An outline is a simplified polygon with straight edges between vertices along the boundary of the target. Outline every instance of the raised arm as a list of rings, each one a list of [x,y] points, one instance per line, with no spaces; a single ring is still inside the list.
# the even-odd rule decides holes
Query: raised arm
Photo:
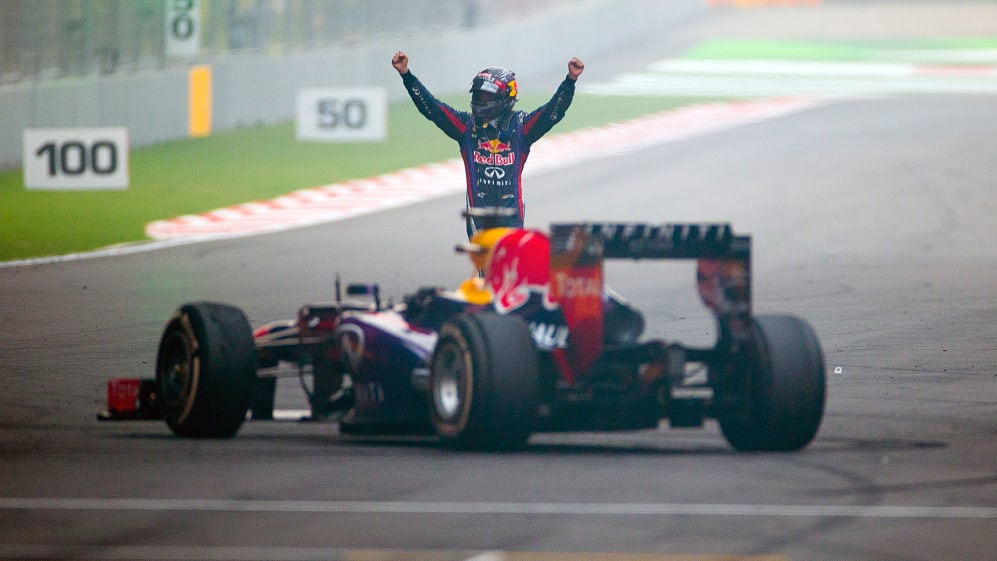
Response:
[[[584,70],[584,64],[578,57],[573,57],[568,63],[568,73],[549,102],[526,116],[523,129],[524,139],[531,144],[547,133],[550,129],[562,119],[573,99],[575,88],[575,82]]]
[[[392,65],[399,74],[413,102],[421,114],[431,121],[448,136],[459,141],[467,127],[467,123],[470,117],[468,112],[459,111],[434,97],[408,68],[409,58],[406,53],[399,51],[392,56]]]

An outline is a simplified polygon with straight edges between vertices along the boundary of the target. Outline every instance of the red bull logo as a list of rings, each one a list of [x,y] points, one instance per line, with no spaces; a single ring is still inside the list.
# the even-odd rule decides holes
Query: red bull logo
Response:
[[[487,140],[478,141],[478,149],[493,154],[503,153],[511,151],[511,144],[502,141],[498,139],[491,139]]]
[[[485,155],[478,152],[474,152],[473,159],[476,164],[496,166],[503,166],[512,165],[515,163],[516,157],[515,153],[510,153],[507,155],[496,153]]]
[[[512,149],[511,144],[497,139],[488,139],[478,141],[477,149],[473,154],[474,163],[482,165],[501,166],[513,165],[516,160],[516,156]]]
[[[549,241],[542,233],[523,230],[515,230],[502,238],[495,246],[486,278],[486,282],[494,295],[494,305],[499,313],[508,313],[521,307],[528,302],[532,293],[542,293],[544,308],[553,309],[557,306],[551,297],[549,289]]]

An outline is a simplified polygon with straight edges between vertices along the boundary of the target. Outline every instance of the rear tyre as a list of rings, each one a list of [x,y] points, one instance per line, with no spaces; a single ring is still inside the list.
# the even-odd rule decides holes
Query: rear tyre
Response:
[[[190,303],[179,308],[166,327],[160,342],[157,359],[156,376],[159,398],[167,425],[178,436],[198,438],[226,438],[234,436],[245,419],[252,400],[256,373],[255,345],[250,326],[242,311],[232,306],[214,303]]]
[[[754,319],[753,342],[742,356],[736,357],[740,362],[738,373],[746,387],[740,388],[747,397],[740,406],[721,412],[718,418],[723,435],[734,448],[741,451],[796,451],[808,445],[815,436],[822,419],[825,401],[826,383],[823,353],[815,332],[805,321],[791,316],[762,316]]]
[[[525,445],[533,429],[538,397],[538,357],[529,329],[520,316],[479,313],[456,316],[441,327],[431,364],[430,379],[432,420],[437,432],[444,440],[461,448],[492,449],[517,449]]]

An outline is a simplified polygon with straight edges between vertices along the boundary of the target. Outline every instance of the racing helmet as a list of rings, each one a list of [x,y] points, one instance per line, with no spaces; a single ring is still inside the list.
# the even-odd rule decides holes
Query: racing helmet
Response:
[[[501,67],[489,67],[482,70],[474,77],[469,91],[472,95],[471,104],[472,114],[477,124],[483,124],[501,117],[510,112],[518,97],[518,88],[514,71]]]

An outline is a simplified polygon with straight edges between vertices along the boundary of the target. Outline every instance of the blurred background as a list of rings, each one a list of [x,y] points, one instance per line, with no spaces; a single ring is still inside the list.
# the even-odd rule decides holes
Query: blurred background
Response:
[[[499,3],[471,0],[0,0],[0,141],[0,170],[21,165],[21,131],[32,128],[127,127],[130,145],[137,147],[188,136],[190,70],[195,67],[210,68],[211,131],[284,122],[294,117],[295,94],[304,87],[385,87],[393,102],[406,96],[389,62],[394,51],[405,50],[411,57],[413,71],[439,95],[466,91],[468,77],[485,65],[503,65],[515,70],[521,83],[533,91],[552,90],[563,76],[565,63],[573,56],[587,57],[609,50],[707,6],[700,1],[668,0],[650,3],[639,0],[508,0]]]
[[[547,10],[554,6],[578,4],[583,0],[511,0],[500,3],[466,0],[215,0],[200,2],[200,58],[204,60],[249,53],[279,55],[384,37],[478,27]],[[126,73],[161,69],[186,62],[169,56],[163,28],[170,0],[0,0],[0,84],[14,84],[26,80],[45,80],[88,75]],[[172,5],[181,7],[189,2],[176,0]]]

